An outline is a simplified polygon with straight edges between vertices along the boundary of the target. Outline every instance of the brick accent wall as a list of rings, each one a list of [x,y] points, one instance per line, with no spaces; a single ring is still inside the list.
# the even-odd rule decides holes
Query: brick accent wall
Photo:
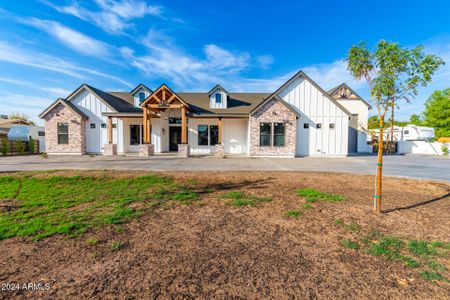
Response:
[[[57,153],[84,154],[86,151],[86,121],[79,115],[69,108],[60,103],[45,115],[45,145],[47,153]],[[57,131],[58,123],[69,123],[69,140],[68,144],[58,144],[58,133]]]
[[[292,157],[295,156],[296,140],[296,123],[297,115],[277,99],[273,98],[264,104],[250,116],[249,124],[250,128],[250,156],[288,156]],[[260,146],[260,123],[285,123],[285,147],[264,146]],[[272,126],[272,133],[273,131],[273,124]]]

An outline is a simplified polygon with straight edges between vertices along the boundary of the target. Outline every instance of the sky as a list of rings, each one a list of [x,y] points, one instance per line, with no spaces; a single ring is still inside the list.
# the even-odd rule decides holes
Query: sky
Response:
[[[43,123],[37,115],[59,97],[65,98],[81,84],[86,83],[105,91],[130,91],[141,82],[154,89],[164,82],[176,91],[209,91],[217,82],[231,92],[273,92],[295,73],[301,69],[326,90],[345,82],[370,102],[366,81],[355,81],[347,71],[345,59],[349,47],[361,41],[366,41],[371,48],[381,39],[396,42],[408,48],[423,44],[426,52],[438,55],[447,62],[440,68],[429,85],[420,89],[417,98],[411,103],[400,103],[396,116],[400,120],[408,120],[411,114],[422,112],[424,103],[433,91],[450,87],[450,1],[344,1],[262,1],[197,1],[169,0],[165,1],[119,0],[66,1],[34,0],[20,1],[0,0],[0,114],[24,113],[39,124]]]

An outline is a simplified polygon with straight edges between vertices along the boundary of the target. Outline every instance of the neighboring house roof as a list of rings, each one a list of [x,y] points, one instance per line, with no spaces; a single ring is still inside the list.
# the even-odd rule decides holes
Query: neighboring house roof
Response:
[[[9,128],[13,125],[18,124],[26,125],[30,125],[32,124],[28,121],[20,119],[0,119],[0,128]]]
[[[329,90],[328,89],[328,94],[333,98],[339,100],[339,98],[335,98],[333,97],[336,92],[341,88],[344,87],[350,91],[356,98],[357,99],[349,99],[352,100],[359,100],[361,101],[369,107],[370,110],[372,107],[370,104],[359,95],[351,88],[345,83],[341,83],[341,84]],[[344,99],[346,98],[341,98]]]
[[[247,115],[269,95],[269,93],[230,93],[227,102],[227,109],[214,109],[210,108],[210,102],[209,93],[178,93],[178,95],[189,104],[189,111],[194,115],[228,116],[238,116]]]
[[[55,107],[59,104],[61,104],[67,107],[83,118],[87,119],[88,117],[79,109],[73,104],[69,101],[67,101],[61,98],[59,98],[56,100],[39,115],[40,118],[42,118],[46,115]]]
[[[316,88],[326,97],[339,108],[346,114],[351,117],[351,113],[347,110],[340,104],[334,99],[324,90],[314,81],[309,77],[302,71],[300,70],[295,74],[279,88],[273,93],[272,92],[271,96],[279,93],[280,92],[287,86],[297,79],[301,77],[305,78],[307,80]]]
[[[134,95],[134,93],[135,93],[141,88],[145,90],[151,94],[153,93],[153,91],[145,85],[141,83],[133,89],[129,94]]]
[[[300,117],[301,116],[299,112],[295,109],[288,103],[284,101],[281,97],[276,94],[273,95],[268,97],[254,108],[252,110],[250,113],[251,115],[254,113],[261,107],[266,103],[274,98],[280,102],[290,110],[298,117]]]

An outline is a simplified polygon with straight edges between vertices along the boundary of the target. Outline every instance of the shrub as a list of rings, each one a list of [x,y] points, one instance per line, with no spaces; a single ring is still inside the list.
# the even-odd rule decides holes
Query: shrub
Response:
[[[8,151],[8,140],[4,139],[2,139],[1,142],[1,147],[0,149],[3,156],[6,156]]]
[[[30,153],[34,154],[35,152],[35,141],[31,138],[30,137],[29,145],[29,149]]]
[[[48,154],[46,152],[42,152],[41,155],[42,158],[48,158]]]
[[[444,144],[443,143],[441,150],[442,149],[443,156],[444,155],[449,155],[449,148]]]
[[[25,152],[25,147],[24,142],[19,140],[20,141],[16,141],[16,151],[20,154],[24,154]]]

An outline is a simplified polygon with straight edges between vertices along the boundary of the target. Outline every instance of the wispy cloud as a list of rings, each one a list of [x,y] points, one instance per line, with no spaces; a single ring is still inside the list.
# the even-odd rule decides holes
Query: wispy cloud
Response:
[[[143,55],[136,54],[134,50],[128,47],[122,47],[120,51],[124,58],[133,66],[137,68],[150,77],[154,77],[161,78],[172,81],[178,88],[185,89],[206,89],[213,84],[220,83],[230,83],[230,86],[242,86],[242,81],[247,81],[252,86],[258,85],[259,80],[243,78],[242,74],[260,64],[253,64],[257,60],[252,58],[250,54],[246,52],[232,51],[219,46],[215,44],[208,44],[203,47],[203,57],[196,57],[189,54],[175,44],[172,38],[159,31],[151,29],[147,35],[140,40],[147,50]]]
[[[80,53],[87,55],[98,57],[105,58],[109,56],[109,45],[101,41],[92,38],[78,31],[74,30],[55,21],[43,20],[35,18],[31,18],[23,21],[25,23],[35,27],[44,31],[58,40],[64,45]]]
[[[119,82],[129,87],[134,87],[132,85],[122,78],[104,73],[97,70],[79,66],[68,61],[49,55],[17,47],[4,42],[0,42],[0,61],[5,61],[11,63],[23,65],[51,71],[81,79],[87,79],[87,74],[98,76]]]
[[[141,18],[147,15],[156,16],[161,16],[163,11],[162,7],[157,5],[148,5],[145,1],[137,0],[95,0],[98,10],[93,11],[81,6],[76,2],[63,6],[56,5],[50,2],[44,2],[61,13],[69,14],[100,27],[106,32],[112,34],[123,34],[126,29],[133,26],[131,20]]]

